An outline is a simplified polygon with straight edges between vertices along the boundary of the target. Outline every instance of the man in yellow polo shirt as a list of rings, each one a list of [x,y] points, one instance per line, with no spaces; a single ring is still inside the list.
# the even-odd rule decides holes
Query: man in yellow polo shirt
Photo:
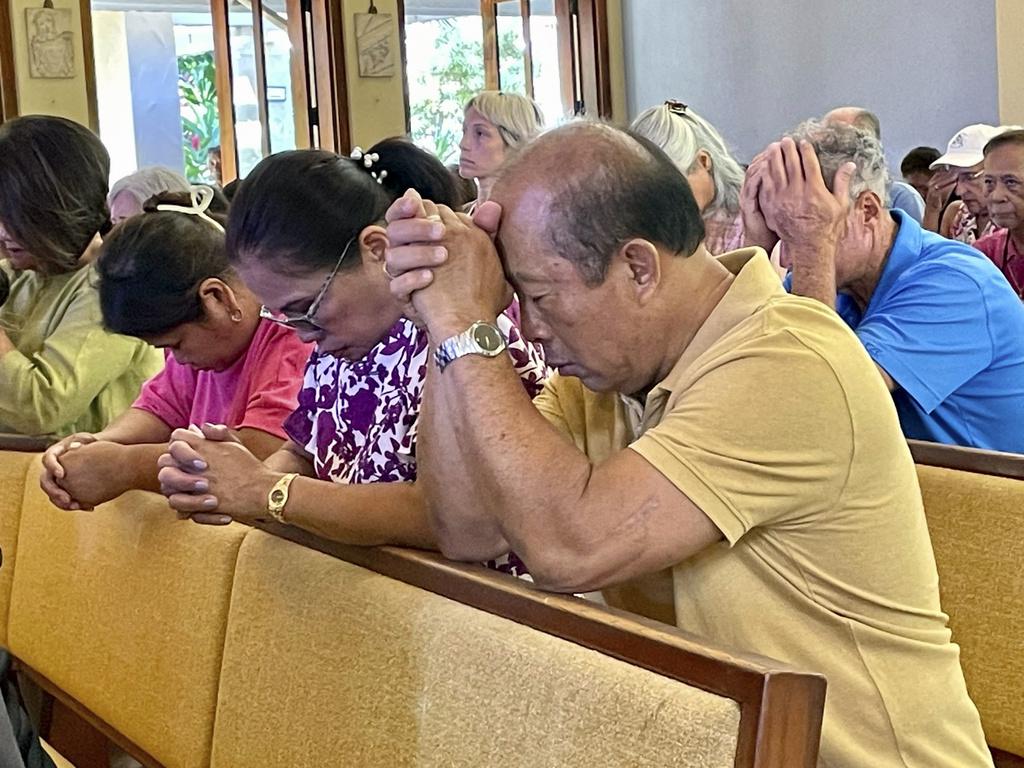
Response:
[[[684,178],[653,144],[605,126],[584,123],[559,129],[536,141],[506,169],[473,224],[410,193],[390,211],[388,268],[394,291],[426,325],[437,353],[425,387],[418,443],[419,481],[444,552],[455,559],[485,560],[512,549],[522,557],[541,588],[575,592],[599,589],[672,567],[677,625],[740,650],[758,652],[827,675],[828,685],[820,765],[848,768],[991,766],[978,715],[970,700],[939,602],[936,571],[914,469],[889,393],[866,352],[842,321],[823,304],[785,294],[763,251],[753,248],[714,259],[705,250],[699,212]],[[490,327],[510,296],[501,265],[486,231],[498,230],[497,245],[521,303],[524,336],[541,343],[557,372],[534,408]]]

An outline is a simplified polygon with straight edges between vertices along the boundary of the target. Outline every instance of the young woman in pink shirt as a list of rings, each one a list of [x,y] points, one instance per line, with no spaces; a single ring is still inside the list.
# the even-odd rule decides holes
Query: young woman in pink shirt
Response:
[[[98,434],[73,434],[47,450],[40,484],[55,505],[64,509],[88,509],[132,489],[159,490],[157,461],[174,429],[209,423],[229,425],[252,453],[264,459],[281,447],[286,436],[284,422],[297,405],[297,394],[311,347],[289,329],[260,318],[260,303],[236,276],[228,263],[223,225],[227,203],[209,187],[195,187],[191,193],[166,193],[146,203],[145,213],[122,224],[108,236],[97,262],[100,302],[106,327],[115,332],[136,337],[165,350],[165,369],[146,384],[134,405]]]

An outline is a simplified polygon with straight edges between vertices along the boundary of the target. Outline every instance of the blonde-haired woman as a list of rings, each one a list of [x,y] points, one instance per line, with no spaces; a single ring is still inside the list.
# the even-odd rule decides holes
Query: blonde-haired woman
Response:
[[[741,248],[743,244],[743,229],[739,203],[739,195],[744,179],[744,170],[731,155],[723,138],[713,126],[682,103],[670,100],[659,106],[646,110],[633,121],[632,130],[650,140],[662,148],[687,178],[703,216],[706,229],[705,245],[709,252],[716,255]]]
[[[531,99],[522,95],[497,91],[483,91],[468,102],[464,109],[463,137],[460,143],[459,173],[463,178],[475,179],[478,185],[478,195],[476,204],[488,199],[497,172],[506,158],[506,153],[528,142],[543,130],[544,118],[539,106]]]

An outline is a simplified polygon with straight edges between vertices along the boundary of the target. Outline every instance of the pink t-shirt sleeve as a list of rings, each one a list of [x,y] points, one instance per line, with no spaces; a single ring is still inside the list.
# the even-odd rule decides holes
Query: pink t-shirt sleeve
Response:
[[[246,388],[247,398],[237,428],[257,429],[287,439],[284,424],[289,415],[297,408],[297,397],[306,363],[314,345],[301,342],[295,332],[264,320],[253,343],[259,345],[257,354],[248,356],[245,375],[251,378]]]
[[[165,365],[163,370],[143,385],[142,391],[132,407],[154,414],[171,429],[185,428],[189,426],[192,407],[196,392],[197,372],[190,367],[178,364],[169,352],[165,352]]]

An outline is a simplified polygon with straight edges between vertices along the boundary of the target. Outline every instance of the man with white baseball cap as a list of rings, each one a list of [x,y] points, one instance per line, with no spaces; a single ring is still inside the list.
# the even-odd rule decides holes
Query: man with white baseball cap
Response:
[[[973,124],[957,132],[948,143],[947,151],[929,166],[938,171],[930,180],[924,222],[926,228],[933,228],[945,237],[969,244],[994,231],[995,226],[989,219],[981,177],[984,171],[984,146],[1006,128],[984,124]],[[959,201],[948,202],[954,192],[959,197]]]

